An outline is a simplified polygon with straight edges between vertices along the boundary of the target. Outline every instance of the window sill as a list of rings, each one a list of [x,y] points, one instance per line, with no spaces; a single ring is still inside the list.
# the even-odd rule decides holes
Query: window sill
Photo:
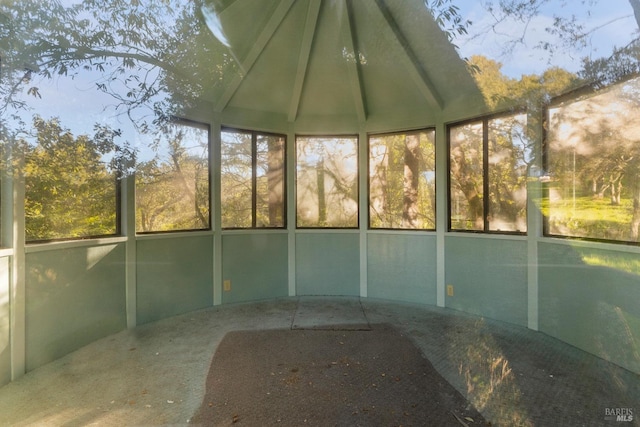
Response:
[[[113,237],[93,238],[77,240],[57,241],[42,243],[27,243],[25,246],[25,253],[33,253],[54,250],[88,247],[111,245],[126,242],[128,237],[120,236],[115,236]]]

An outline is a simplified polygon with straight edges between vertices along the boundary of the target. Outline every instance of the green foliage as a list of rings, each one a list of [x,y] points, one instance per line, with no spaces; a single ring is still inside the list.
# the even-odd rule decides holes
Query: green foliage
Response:
[[[209,163],[208,130],[175,122],[161,127],[155,137],[153,145],[156,154],[153,159],[142,162],[136,167],[136,231],[141,232],[149,232],[204,229],[210,228],[209,179]]]
[[[284,185],[285,175],[285,136],[267,134],[251,131],[222,131],[221,196],[222,228],[237,228],[266,227],[273,228],[284,227],[285,223],[284,201],[285,197]]]
[[[114,173],[108,169],[103,159],[105,155],[112,154],[113,146],[104,140],[97,141],[86,135],[75,136],[67,129],[63,128],[57,119],[45,120],[36,115],[33,122],[36,139],[36,145],[25,144],[25,232],[27,241],[75,238],[115,234],[118,230],[117,219],[117,203],[116,178]]]
[[[253,223],[252,202],[253,193],[252,172],[252,136],[251,132],[224,131],[222,134],[221,193],[222,224],[223,228],[251,228]]]
[[[299,137],[296,141],[297,148],[296,179],[297,225],[303,227],[332,227],[343,228],[356,227],[358,223],[358,166],[357,139],[348,137]]]
[[[583,196],[575,198],[575,202],[569,197],[561,201],[550,202],[547,198],[542,201],[541,210],[548,218],[549,231],[553,234],[574,237],[625,241],[629,241],[629,226],[632,215],[631,209],[632,201],[624,198],[619,205],[613,205],[606,199]]]
[[[411,134],[394,134],[371,137],[369,141],[370,149],[370,223],[371,228],[408,229],[435,229],[435,147],[433,130]],[[411,138],[416,138],[414,146]]]
[[[637,130],[640,126],[638,93],[640,89],[640,79],[636,78],[616,84],[599,91],[575,98],[551,109],[548,124],[548,167],[553,176],[553,183],[550,187],[550,229],[552,233],[573,236],[625,241],[638,241],[640,222],[640,147],[638,143]]]
[[[614,49],[610,57],[593,59],[585,57],[582,61],[582,68],[579,74],[582,79],[589,82],[596,88],[602,88],[615,83],[629,76],[640,74],[640,40],[637,39],[629,45],[624,47]]]
[[[486,105],[492,110],[500,110],[508,108],[527,106],[535,111],[552,98],[584,84],[584,80],[576,75],[558,67],[549,68],[541,76],[535,75],[523,75],[520,80],[509,78],[502,73],[502,64],[494,60],[474,54],[469,60],[470,65],[478,70],[474,75],[477,84],[484,97]]]
[[[455,0],[425,0],[425,4],[430,11],[436,22],[445,33],[450,42],[453,43],[457,36],[467,34],[468,28],[472,23],[470,20],[465,20],[461,17],[459,7],[455,5]]]
[[[63,2],[52,0],[8,0],[0,3],[0,50],[2,57],[3,78],[0,82],[0,114],[27,108],[26,104],[19,96],[22,92],[38,97],[43,95],[33,78],[36,74],[46,79],[61,77],[74,78],[82,73],[92,75],[97,89],[113,97],[117,112],[127,114],[141,130],[146,131],[153,119],[149,120],[148,112],[152,111],[162,120],[201,97],[204,88],[215,89],[223,76],[223,71],[233,73],[235,65],[223,47],[216,43],[204,26],[192,23],[202,19],[200,15],[201,0],[186,2],[143,0],[114,0],[106,3],[100,0],[87,0],[65,7]],[[138,109],[142,114],[133,114]]]

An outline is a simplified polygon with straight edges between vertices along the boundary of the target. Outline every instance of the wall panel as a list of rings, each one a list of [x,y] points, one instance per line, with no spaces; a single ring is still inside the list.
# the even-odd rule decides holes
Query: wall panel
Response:
[[[223,303],[230,303],[281,297],[286,297],[288,293],[288,234],[263,233],[265,234],[252,233],[254,234],[235,234],[223,236],[223,282],[227,280],[230,286],[229,290],[225,290],[223,285]]]
[[[343,234],[334,232],[322,233],[309,233],[299,232],[296,236],[296,295],[322,295],[359,296],[360,292],[359,278],[360,274],[359,235],[355,233],[347,233]]]
[[[446,295],[446,306],[455,309],[527,327],[527,244],[525,240],[472,236],[448,236],[445,240],[445,280],[447,286],[453,285],[453,296]]]
[[[139,239],[136,246],[137,272],[136,279],[137,299],[137,323],[142,324],[213,305],[213,236],[208,235],[175,237],[169,236]]]
[[[392,234],[383,234],[369,233],[367,239],[367,260],[368,270],[367,297],[427,304],[436,305],[436,237],[432,235]]]
[[[640,264],[638,254],[591,247],[579,243],[569,244],[539,243],[539,291],[540,331],[548,334],[640,374]]]
[[[125,253],[124,244],[109,244],[107,245],[56,249],[27,253],[26,260],[26,370],[30,371],[98,339],[126,328],[125,293]]]

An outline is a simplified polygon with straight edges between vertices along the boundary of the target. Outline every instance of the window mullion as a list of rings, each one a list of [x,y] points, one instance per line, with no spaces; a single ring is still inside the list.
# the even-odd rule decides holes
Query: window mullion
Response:
[[[256,228],[257,224],[257,134],[254,132],[252,132],[252,154],[251,152],[252,160],[252,228]]]
[[[489,217],[490,201],[489,170],[489,123],[488,119],[484,119],[483,122],[483,189],[483,216],[484,230],[486,233],[489,229]]]

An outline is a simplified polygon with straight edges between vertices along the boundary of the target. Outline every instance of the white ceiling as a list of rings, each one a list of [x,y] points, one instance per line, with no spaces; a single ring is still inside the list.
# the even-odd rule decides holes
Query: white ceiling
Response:
[[[283,123],[341,120],[352,123],[395,122],[400,126],[410,123],[427,123],[447,112],[481,102],[481,97],[466,66],[437,25],[421,0],[217,0],[207,4],[203,10],[212,40],[228,50],[229,61],[224,67],[222,79],[205,89],[205,97],[223,117],[246,119],[262,115]]]

